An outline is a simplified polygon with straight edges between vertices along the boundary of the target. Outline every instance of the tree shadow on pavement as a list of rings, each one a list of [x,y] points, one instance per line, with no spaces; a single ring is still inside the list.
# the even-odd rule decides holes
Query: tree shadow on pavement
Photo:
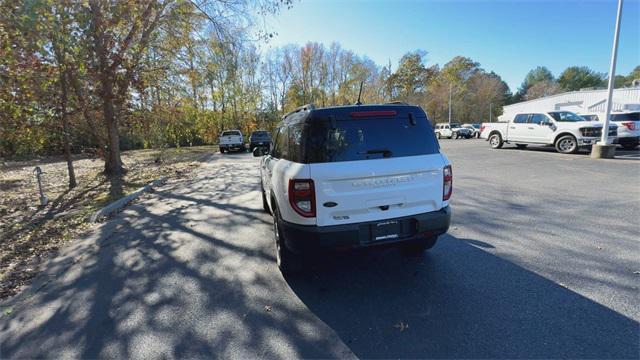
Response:
[[[534,273],[473,246],[475,242],[446,235],[441,238],[435,248],[419,257],[405,257],[392,249],[383,251],[341,255],[324,259],[318,267],[304,276],[289,277],[287,281],[295,293],[316,316],[331,327],[359,358],[638,358],[638,322],[624,316]]]

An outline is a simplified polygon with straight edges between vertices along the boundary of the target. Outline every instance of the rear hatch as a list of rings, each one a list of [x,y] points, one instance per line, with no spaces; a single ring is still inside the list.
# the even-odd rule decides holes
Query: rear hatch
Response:
[[[611,115],[611,119],[618,127],[618,136],[640,136],[640,112],[631,112],[627,113],[619,113]]]
[[[411,119],[406,114],[394,116],[378,116],[337,119],[330,121],[315,121],[310,125],[307,149],[311,178],[315,181],[317,226],[324,226],[366,222],[407,216],[439,210],[443,207],[443,168],[447,163],[441,154],[430,123],[422,113]]]

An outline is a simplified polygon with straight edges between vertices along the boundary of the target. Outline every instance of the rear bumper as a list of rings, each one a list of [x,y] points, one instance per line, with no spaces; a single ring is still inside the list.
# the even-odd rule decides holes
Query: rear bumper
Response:
[[[244,150],[245,148],[244,144],[222,144],[218,146],[221,148],[219,149],[236,150]]]
[[[259,141],[261,142],[255,141],[257,142],[251,142],[250,144],[250,148],[252,149],[258,147],[266,147],[271,146],[271,142],[269,141]]]
[[[427,236],[435,236],[445,233],[450,226],[451,210],[448,206],[437,211],[393,219],[385,219],[385,221],[392,220],[404,221],[413,227],[411,235],[390,240],[372,240],[371,230],[373,225],[379,223],[379,221],[321,227],[317,226],[299,225],[283,221],[280,226],[287,248],[296,253],[304,253],[376,246],[391,245]]]

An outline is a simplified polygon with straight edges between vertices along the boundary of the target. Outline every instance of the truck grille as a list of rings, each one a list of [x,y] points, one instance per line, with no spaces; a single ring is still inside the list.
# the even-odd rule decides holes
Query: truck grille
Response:
[[[602,133],[601,128],[590,127],[588,128],[581,128],[580,130],[583,136],[586,137],[601,137]],[[608,136],[617,136],[617,128],[615,127],[610,127]]]

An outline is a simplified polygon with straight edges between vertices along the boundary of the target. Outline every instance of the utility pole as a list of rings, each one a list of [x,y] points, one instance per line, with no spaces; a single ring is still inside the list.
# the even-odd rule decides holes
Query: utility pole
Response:
[[[451,124],[452,106],[452,83],[450,83],[449,100],[448,117],[448,123]]]
[[[610,117],[613,100],[613,95],[618,44],[620,28],[622,7],[623,7],[623,0],[618,0],[618,4],[612,51],[609,73],[608,84],[608,93],[606,103],[605,117],[603,121],[601,140],[598,144],[593,144],[591,156],[593,158],[613,158],[615,155],[615,145],[609,144],[609,129]]]

